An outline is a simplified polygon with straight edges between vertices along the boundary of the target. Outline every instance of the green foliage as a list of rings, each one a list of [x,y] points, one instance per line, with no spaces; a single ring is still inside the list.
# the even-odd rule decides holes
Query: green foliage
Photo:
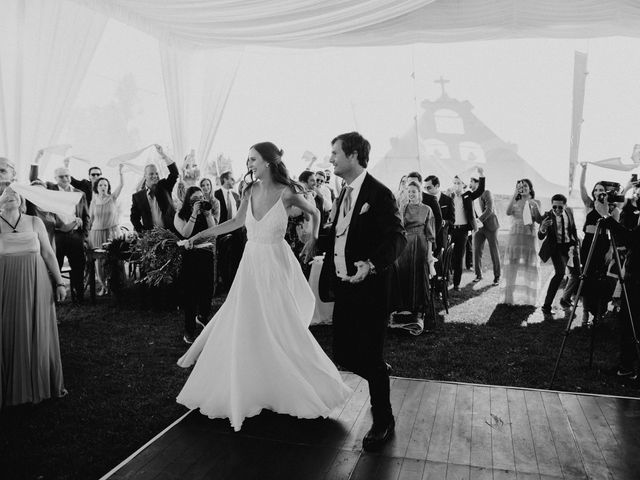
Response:
[[[141,270],[144,276],[140,281],[151,287],[155,287],[172,284],[177,280],[182,264],[182,259],[180,249],[177,244],[180,239],[172,231],[159,227],[154,227],[153,229],[142,234],[135,245],[135,251],[132,258],[141,262]]]

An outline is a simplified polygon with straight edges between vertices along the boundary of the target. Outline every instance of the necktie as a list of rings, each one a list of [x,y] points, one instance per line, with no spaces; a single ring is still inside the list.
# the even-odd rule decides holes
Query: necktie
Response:
[[[150,198],[154,198],[155,197],[155,193],[154,189],[149,188],[148,190],[148,194]]]
[[[345,192],[344,203],[343,216],[346,216],[351,209],[351,193],[353,189],[351,186],[347,186]]]
[[[565,227],[564,216],[561,212],[561,239],[560,243],[565,243],[566,236],[565,235]]]
[[[227,207],[228,217],[229,219],[233,218],[233,210],[232,205],[231,194],[229,190],[227,190],[226,199],[227,197]]]

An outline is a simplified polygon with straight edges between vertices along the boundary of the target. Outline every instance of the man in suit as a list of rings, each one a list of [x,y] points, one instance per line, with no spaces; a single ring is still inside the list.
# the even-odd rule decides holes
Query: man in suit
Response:
[[[442,224],[442,215],[439,203],[435,196],[429,194],[423,191],[422,194],[422,203],[430,207],[434,216],[434,221],[436,228],[436,233],[435,231],[436,239],[441,234]],[[418,172],[409,172],[407,176],[407,183],[414,179],[419,185],[422,185],[422,175]],[[434,242],[433,249],[436,257],[439,253],[436,244]]]
[[[572,210],[566,206],[567,198],[561,194],[557,194],[552,197],[552,210],[546,213],[538,231],[538,238],[543,241],[538,254],[543,262],[547,262],[550,258],[553,262],[555,273],[550,282],[541,311],[546,315],[552,315],[552,304],[560,284],[565,274],[570,246],[577,245],[578,240],[575,222]]]
[[[156,226],[165,228],[175,232],[174,221],[175,209],[172,197],[172,192],[178,178],[178,169],[174,161],[164,153],[160,145],[155,145],[156,150],[166,163],[170,173],[167,178],[160,179],[156,165],[150,164],[145,166],[144,175],[145,180],[143,188],[132,195],[132,203],[130,217],[131,222],[136,232],[141,233],[152,229]]]
[[[449,196],[440,191],[440,183],[438,177],[434,175],[430,175],[425,178],[425,188],[428,194],[435,196],[440,207],[442,218],[442,228],[439,235],[436,236],[437,251],[439,252],[447,248],[449,241],[449,230],[455,219],[455,211],[453,201]]]
[[[389,315],[388,295],[391,267],[406,245],[406,238],[394,196],[390,190],[366,172],[371,144],[358,133],[352,132],[340,135],[332,140],[331,162],[334,166],[334,174],[342,178],[345,184],[334,206],[327,250],[319,281],[320,298],[324,301],[334,301],[333,322],[334,333],[333,352],[336,363],[366,379],[369,385],[373,425],[363,439],[363,449],[378,450],[392,436],[395,424],[390,402],[390,388],[388,368],[383,356],[384,339]]]
[[[451,239],[454,245],[453,250],[452,264],[453,268],[453,287],[454,291],[458,291],[462,273],[467,241],[470,232],[474,232],[477,228],[473,206],[473,201],[479,197],[484,192],[485,184],[485,180],[482,168],[478,167],[479,179],[479,187],[474,191],[465,190],[466,186],[458,176],[454,176],[454,187],[452,200],[454,205],[454,221],[451,227]]]
[[[474,283],[482,280],[482,257],[485,240],[489,243],[490,254],[492,262],[494,278],[492,284],[495,286],[499,285],[501,270],[498,248],[498,238],[499,222],[497,216],[494,211],[492,195],[490,191],[485,189],[473,204],[478,206],[475,212],[476,221],[478,228],[473,237],[473,250],[475,270],[476,277]],[[478,178],[472,177],[470,181],[470,188],[474,193],[478,188],[480,183]]]
[[[84,298],[84,272],[86,263],[85,252],[85,244],[90,226],[89,210],[84,192],[82,198],[76,206],[74,218],[59,218],[54,228],[55,252],[60,269],[64,262],[64,257],[66,256],[71,270],[70,275],[71,296],[74,303],[82,303]],[[69,170],[65,167],[59,167],[53,172],[57,183],[45,182],[46,189],[70,192],[80,192],[80,190],[73,188],[70,183],[71,176]],[[34,182],[38,180],[39,167],[37,163],[33,163],[30,170],[30,181]]]
[[[230,287],[234,279],[244,249],[245,237],[245,229],[239,229],[217,238],[217,247],[219,263],[219,269],[221,280],[221,284],[226,290]],[[214,197],[220,201],[220,224],[233,218],[237,214],[240,203],[240,196],[233,189],[235,182],[232,172],[228,171],[221,174],[220,178],[221,188],[214,192]]]

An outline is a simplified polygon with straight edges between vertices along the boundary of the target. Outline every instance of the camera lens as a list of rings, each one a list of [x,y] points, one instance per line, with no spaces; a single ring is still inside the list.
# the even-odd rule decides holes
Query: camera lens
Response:
[[[211,210],[212,208],[212,204],[208,201],[202,201],[200,204],[200,206],[201,210],[206,211]]]

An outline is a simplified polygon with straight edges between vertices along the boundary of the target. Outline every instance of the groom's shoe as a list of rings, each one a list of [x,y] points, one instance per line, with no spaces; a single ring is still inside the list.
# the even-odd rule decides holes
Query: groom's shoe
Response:
[[[393,418],[385,425],[379,426],[374,423],[370,430],[368,431],[363,440],[363,448],[365,451],[372,452],[379,451],[394,434],[395,422]]]

